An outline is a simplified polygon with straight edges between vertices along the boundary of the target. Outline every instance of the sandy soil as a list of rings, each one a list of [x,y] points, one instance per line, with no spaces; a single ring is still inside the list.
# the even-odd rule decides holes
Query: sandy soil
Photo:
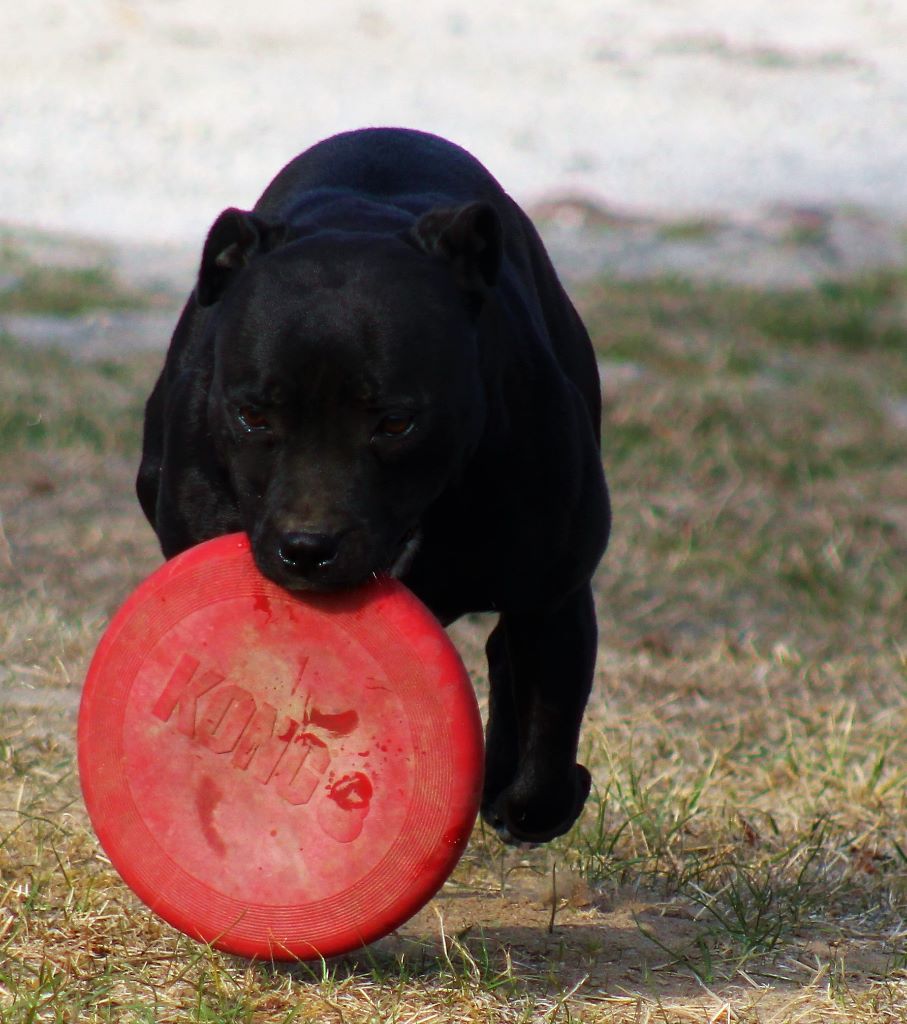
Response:
[[[301,148],[332,132],[367,124],[396,123],[437,131],[472,149],[519,199],[529,202],[554,194],[578,193],[630,210],[681,215],[704,211],[720,214],[774,204],[853,205],[907,217],[907,6],[897,0],[745,0],[730,5],[724,0],[575,0],[559,6],[532,0],[489,0],[476,7],[443,0],[334,0],[329,4],[266,0],[253,4],[166,0],[34,0],[3,6],[0,16],[0,61],[4,67],[0,152],[4,222],[125,240],[195,244],[222,206],[251,204],[275,171]]]

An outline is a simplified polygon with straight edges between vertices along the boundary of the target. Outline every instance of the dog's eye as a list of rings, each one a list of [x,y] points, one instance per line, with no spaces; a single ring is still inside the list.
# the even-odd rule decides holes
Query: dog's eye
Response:
[[[390,414],[383,417],[377,427],[376,434],[388,437],[398,438],[407,435],[412,429],[414,425],[414,417],[409,414],[402,413],[398,414]]]
[[[270,427],[270,423],[266,415],[261,410],[254,406],[248,405],[239,408],[237,416],[242,427],[248,431],[259,431],[266,430]]]

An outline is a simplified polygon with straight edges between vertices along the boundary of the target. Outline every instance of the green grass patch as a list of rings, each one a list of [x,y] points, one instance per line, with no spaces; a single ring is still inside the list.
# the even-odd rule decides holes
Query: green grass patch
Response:
[[[907,634],[907,537],[904,530],[904,428],[890,412],[907,398],[907,284],[901,275],[882,276],[783,294],[673,280],[644,283],[601,283],[584,294],[582,307],[603,362],[605,402],[604,454],[615,501],[615,533],[603,571],[610,604],[618,610],[641,603],[639,579],[658,580],[662,598],[642,599],[649,631],[670,637],[679,648],[701,636],[746,635],[827,653]],[[635,372],[609,380],[610,367],[630,360]]]
[[[161,362],[161,356],[145,354],[130,355],[120,362],[107,360],[81,361],[57,350],[20,345],[8,338],[0,337],[0,453],[31,452],[84,447],[98,453],[134,454],[139,447],[144,406],[154,370]]]
[[[156,304],[153,298],[144,293],[124,286],[107,267],[63,268],[29,265],[19,267],[13,262],[12,271],[17,280],[14,287],[0,291],[0,313],[25,313],[60,316],[72,316],[101,309],[152,309]]]
[[[586,287],[580,298],[591,334],[602,352],[625,358],[676,359],[678,355],[695,356],[712,335],[719,334],[723,342],[722,360],[729,358],[751,360],[759,353],[769,356],[765,346],[783,346],[787,351],[829,346],[850,352],[885,351],[903,353],[907,348],[907,329],[904,312],[907,301],[907,276],[901,272],[881,272],[854,280],[822,283],[808,289],[766,290],[723,284],[700,284],[680,277],[634,282],[600,282]],[[752,365],[745,362],[742,368],[746,372]]]

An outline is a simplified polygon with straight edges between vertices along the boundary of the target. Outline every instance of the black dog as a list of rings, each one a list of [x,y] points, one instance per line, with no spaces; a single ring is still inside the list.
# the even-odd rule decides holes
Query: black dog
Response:
[[[586,331],[562,288],[533,225],[484,168],[465,151],[435,136],[407,130],[371,129],[339,135],[310,148],[281,171],[250,213],[230,208],[217,219],[205,242],[197,284],[176,327],[164,368],[148,402],[138,496],[167,556],[222,533],[245,530],[262,573],[287,589],[320,590],[353,587],[380,572],[397,574],[445,624],[470,611],[495,611],[501,616],[487,644],[491,691],[482,813],[507,841],[547,841],[571,827],[589,794],[590,773],[576,762],[579,729],[593,674],[598,634],[589,582],[607,542],[611,513],[599,455],[600,392],[596,363]]]

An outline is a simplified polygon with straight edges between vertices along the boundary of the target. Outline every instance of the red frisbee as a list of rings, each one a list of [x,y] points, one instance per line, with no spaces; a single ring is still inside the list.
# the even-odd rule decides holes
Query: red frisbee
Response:
[[[481,785],[482,735],[476,702],[465,668],[437,620],[401,583],[384,578],[343,594],[295,596],[265,579],[255,567],[245,535],[229,535],[200,545],[166,563],[137,588],[117,613],[97,648],[86,679],[79,716],[79,768],[85,802],[99,840],[121,877],[154,912],[190,936],[242,956],[283,960],[328,957],[359,947],[393,930],[423,906],[443,884],[464,849],[475,819]]]

